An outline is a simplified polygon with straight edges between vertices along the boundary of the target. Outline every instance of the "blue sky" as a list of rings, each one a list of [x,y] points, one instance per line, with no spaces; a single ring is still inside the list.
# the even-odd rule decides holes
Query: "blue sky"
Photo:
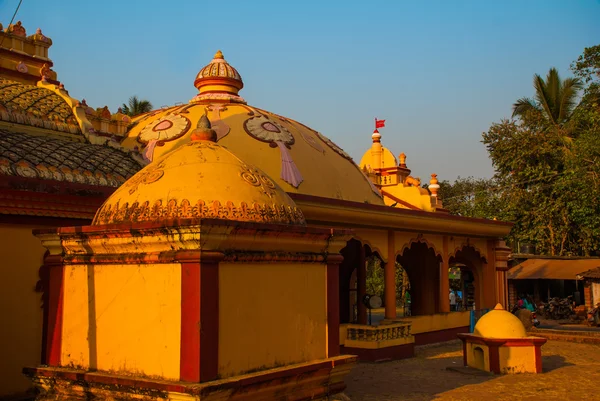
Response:
[[[454,180],[458,176],[490,177],[494,172],[480,137],[492,123],[511,116],[511,104],[520,97],[533,95],[532,78],[534,73],[544,74],[554,65],[564,77],[570,75],[569,66],[586,48],[600,43],[600,0],[429,1],[259,1],[120,1],[24,0],[16,19],[22,21],[29,34],[39,27],[55,42],[49,52],[59,79],[76,99],[84,98],[94,107],[108,106],[113,111],[133,94],[149,100],[157,107],[190,100],[196,92],[193,83],[196,74],[219,49],[242,76],[245,86],[240,94],[251,104],[298,120],[325,134],[359,161],[370,144],[374,117],[387,120],[386,128],[380,130],[383,144],[397,154],[404,151],[413,174],[427,181],[430,173],[437,173],[440,179]],[[0,0],[0,22],[6,27],[19,0]]]

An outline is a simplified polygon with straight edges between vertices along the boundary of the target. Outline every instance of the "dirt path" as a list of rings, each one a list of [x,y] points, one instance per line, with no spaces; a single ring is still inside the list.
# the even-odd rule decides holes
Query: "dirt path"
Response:
[[[361,363],[356,366],[346,380],[348,388],[345,392],[353,401],[438,400],[475,400],[479,401],[506,400],[514,401],[521,400],[587,400],[600,399],[600,346],[553,341],[549,341],[542,347],[543,369],[544,373],[539,375],[529,374],[498,376],[475,376],[447,370],[449,366],[462,366],[461,342],[454,342],[418,350],[415,358],[379,364]]]

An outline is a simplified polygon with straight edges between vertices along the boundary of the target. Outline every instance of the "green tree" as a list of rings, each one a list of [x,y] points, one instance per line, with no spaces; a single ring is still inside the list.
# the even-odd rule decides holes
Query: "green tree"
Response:
[[[132,116],[132,117],[137,115],[149,112],[153,109],[153,105],[147,100],[140,100],[137,96],[133,96],[129,98],[127,105],[125,102],[122,106],[122,112],[127,115]]]
[[[384,299],[384,290],[385,286],[384,281],[384,270],[381,261],[378,257],[374,256],[370,256],[366,261],[367,265],[366,270],[366,288],[367,294],[372,295],[377,295]]]
[[[480,192],[488,194],[477,203],[470,199],[469,208],[459,205],[459,213],[471,213],[479,217],[489,217],[485,214],[496,208],[500,219],[515,222],[509,239],[514,248],[519,242],[530,241],[535,243],[539,252],[551,255],[587,255],[600,249],[600,189],[600,111],[597,94],[598,60],[599,47],[595,46],[585,51],[572,68],[576,78],[560,79],[555,69],[551,69],[545,80],[537,75],[534,79],[535,99],[520,99],[514,106],[514,116],[519,117],[519,121],[504,120],[493,124],[482,137],[495,169],[493,190]],[[479,209],[474,209],[473,204],[482,204],[484,212]],[[583,88],[583,95],[577,104],[578,92]],[[443,199],[446,207],[450,202]]]
[[[488,219],[501,218],[501,210],[498,205],[502,200],[503,193],[496,189],[499,185],[495,179],[486,179],[470,177],[464,178],[458,177],[453,184],[446,180],[440,182],[439,196],[443,203],[444,207],[452,214],[467,217],[486,218]]]
[[[555,68],[551,68],[548,73],[545,80],[538,74],[534,74],[533,84],[535,91],[534,99],[525,97],[518,100],[513,106],[513,117],[527,118],[531,116],[537,117],[541,116],[549,123],[553,125],[559,125],[564,123],[568,120],[577,104],[578,94],[582,87],[582,81],[578,78],[569,78],[562,80]]]
[[[600,45],[596,45],[588,48],[585,48],[583,53],[576,62],[572,63],[571,68],[576,76],[588,84],[598,83],[600,80]]]

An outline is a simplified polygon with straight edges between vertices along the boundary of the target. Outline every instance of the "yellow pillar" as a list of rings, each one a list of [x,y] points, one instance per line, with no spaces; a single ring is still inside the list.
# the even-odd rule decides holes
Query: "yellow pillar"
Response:
[[[448,237],[444,235],[443,239],[442,256],[442,262],[440,263],[440,267],[439,304],[438,309],[440,313],[445,313],[450,312],[449,295],[449,271],[448,273],[449,266],[448,243]]]
[[[384,271],[384,280],[385,286],[384,290],[385,294],[385,319],[396,319],[396,299],[395,276],[395,235],[394,231],[390,230],[388,232],[388,259]]]

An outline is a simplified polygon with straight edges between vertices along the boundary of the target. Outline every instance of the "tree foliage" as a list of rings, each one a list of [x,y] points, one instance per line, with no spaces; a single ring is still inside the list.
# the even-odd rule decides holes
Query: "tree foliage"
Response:
[[[525,97],[518,100],[513,106],[513,116],[526,117],[529,115],[536,117],[545,119],[547,123],[554,124],[558,124],[566,122],[571,115],[577,103],[577,96],[582,87],[582,81],[578,78],[569,78],[562,80],[555,68],[551,68],[549,71],[545,80],[538,74],[534,74],[533,85],[535,90],[535,94],[533,99]]]
[[[598,83],[600,79],[600,45],[585,49],[584,54],[571,66],[575,77],[561,80],[556,69],[551,69],[546,78],[534,76],[534,99],[520,98],[513,106],[515,120],[504,120],[493,124],[483,135],[483,140],[496,172],[492,179],[459,178],[455,183],[440,182],[440,195],[445,207],[452,213],[471,217],[494,218],[515,223],[508,240],[515,250],[520,242],[534,242],[540,253],[551,255],[587,255],[600,249],[600,115]]]
[[[152,111],[153,105],[147,100],[141,100],[136,96],[129,97],[128,104],[122,103],[122,112],[125,114],[133,117],[134,116]]]

